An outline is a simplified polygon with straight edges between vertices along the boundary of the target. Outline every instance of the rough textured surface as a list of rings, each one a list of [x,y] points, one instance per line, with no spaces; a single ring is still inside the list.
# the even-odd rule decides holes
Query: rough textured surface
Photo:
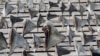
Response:
[[[57,23],[58,21],[58,17],[55,18],[50,20],[55,22],[54,24],[55,26],[62,35],[63,33],[66,37],[66,39],[61,43],[56,46],[61,46],[63,48],[70,50],[71,52],[70,54],[62,55],[65,56],[77,56],[77,54],[75,50],[74,44],[74,40],[76,40],[81,43],[83,40],[81,38],[82,34],[81,30],[80,32],[75,32],[75,35],[72,42],[71,41],[71,46],[68,45],[70,45],[69,43],[68,36],[66,32],[67,31],[67,27],[62,28],[62,23]],[[35,45],[31,42],[34,42],[33,37],[32,39],[33,35],[31,34],[36,33],[34,34],[40,37],[40,38],[44,40],[45,38],[45,36],[42,30],[42,28],[40,25],[39,28],[38,33],[36,28],[34,29],[29,33],[24,36],[24,37],[28,42],[30,46],[30,51],[28,51],[28,53],[38,56],[48,56],[47,53],[47,51],[45,51],[44,42],[42,44],[36,51],[36,53],[33,52],[34,48],[33,45]],[[7,20],[8,24],[8,29],[0,29],[0,32],[3,32],[5,37],[6,37],[7,42],[9,45],[9,37],[10,39],[9,34],[11,29],[9,28],[11,28],[10,15],[22,17],[20,18],[25,19],[29,19],[29,15],[30,16],[28,9],[27,11],[27,8],[25,8],[25,12],[21,11],[23,12],[19,12],[18,16],[16,13],[16,11],[18,10],[14,9],[11,14],[8,15],[4,18]],[[89,42],[88,43],[83,45],[83,47],[84,47],[86,51],[84,55],[84,53],[81,53],[81,55],[90,56],[91,54],[90,49],[89,51],[90,45],[90,44],[94,46],[96,49],[98,45],[97,44],[97,40],[100,40],[99,36],[98,35],[97,31],[95,31],[92,35],[93,37],[94,35],[94,37],[93,41]],[[89,30],[87,20],[87,9],[83,14],[83,21],[85,21],[85,26],[83,28],[84,33],[87,35],[91,35],[91,32]],[[73,19],[69,17],[72,17],[68,15],[70,14],[69,13],[67,8],[65,8],[65,10],[63,14],[65,18],[69,21],[70,26],[73,31],[75,31],[74,22],[73,24]],[[95,9],[94,10],[95,13],[99,15],[100,15],[100,0],[91,0],[92,3],[93,1],[96,5]],[[18,33],[22,34],[23,30],[23,25],[24,23],[22,22],[18,22],[20,23],[15,23],[14,27],[16,27]],[[60,9],[61,8],[55,7],[54,7],[50,9],[51,12],[50,13],[54,14],[61,15],[62,13]],[[94,15],[91,15],[92,17],[90,24],[93,29],[96,30],[98,29],[100,25],[97,28]],[[52,47],[49,51],[48,49],[49,54],[53,56],[58,56],[57,49],[56,47]],[[12,55],[10,56],[21,56],[22,54],[23,49],[16,49]],[[9,46],[8,49],[1,50],[0,52],[0,56],[8,56],[9,50],[10,52]],[[79,9],[78,0],[70,0],[78,10],[78,7]],[[76,15],[77,18],[81,19],[80,13],[77,11],[73,11],[72,14]],[[11,0],[11,2],[9,2],[10,4],[16,8],[16,0]],[[40,13],[43,17],[44,18],[46,19],[47,12],[44,12],[40,11]],[[37,23],[38,17],[39,16],[36,16],[32,19],[35,24]],[[38,0],[34,0],[34,3],[37,7],[38,9],[39,2]],[[82,0],[80,1],[83,6],[86,5],[86,1],[88,0]],[[0,12],[2,11],[4,5],[4,1],[1,5],[0,3]],[[64,3],[67,7],[67,2],[68,2],[67,0],[63,0]],[[47,7],[48,5],[48,0],[45,0],[45,3]],[[2,15],[2,13],[0,13],[0,15]],[[67,25],[66,23],[65,26]]]

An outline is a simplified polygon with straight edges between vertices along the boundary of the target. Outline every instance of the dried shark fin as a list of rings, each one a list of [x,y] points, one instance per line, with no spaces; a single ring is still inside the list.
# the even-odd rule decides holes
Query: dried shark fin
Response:
[[[43,23],[46,21],[41,15],[40,13],[37,23],[37,30],[38,32],[38,27]]]
[[[81,54],[79,53],[85,53],[85,49],[82,45],[82,44],[75,41],[74,40],[75,45],[75,49],[77,53],[78,56]]]
[[[53,25],[51,21],[47,21],[44,25],[42,29],[44,31],[46,39],[45,38],[45,43],[46,49],[49,49],[53,46],[55,46],[64,40],[66,37],[58,32],[58,31]]]
[[[60,8],[62,12],[63,13],[66,7],[64,3],[62,1],[61,6]]]
[[[82,39],[82,44],[87,44],[89,42],[93,41],[94,38],[93,35],[86,35],[83,31],[82,33],[82,37],[81,35]]]
[[[89,31],[92,33],[93,33],[97,30],[94,30],[90,25],[89,27]]]
[[[18,6],[17,10],[18,14],[22,9],[24,12],[25,6],[25,5],[26,4],[22,3],[22,1],[18,0],[17,3],[17,8]]]
[[[24,50],[22,54],[22,56],[35,56],[28,53]]]
[[[61,15],[61,17],[60,15],[58,20],[60,21],[58,22],[62,22],[62,27],[64,27],[67,22],[67,25],[69,25],[69,23],[67,19],[65,19],[65,17]]]
[[[72,19],[74,20],[74,25],[76,29],[76,31],[80,31],[82,27],[82,20],[77,18],[75,15],[72,15]]]
[[[10,51],[8,56],[11,56],[15,49],[18,48],[24,48],[25,50],[29,50],[29,45],[27,41],[23,38],[24,37],[19,34],[13,29],[11,29],[10,36]]]
[[[44,0],[41,0],[40,4],[39,5],[39,11],[45,11],[46,9],[46,4],[42,1]]]
[[[27,8],[33,8],[34,7],[33,2],[33,0],[28,0],[27,6],[29,7]]]
[[[49,1],[49,4],[50,8],[55,7],[60,7],[56,4],[58,3],[54,3]]]
[[[89,12],[87,15],[87,21],[90,27],[90,21],[92,18]]]
[[[6,20],[4,20],[6,19],[1,16],[0,19],[0,29],[4,28],[8,28],[8,24]]]
[[[70,46],[72,41],[73,41],[74,33],[68,24],[67,29],[67,30],[69,37],[68,35],[69,42]]]
[[[62,56],[63,55],[71,53],[70,52],[70,51],[64,48],[58,46],[56,47],[57,49],[58,56]]]
[[[58,16],[59,15],[53,14],[52,14],[49,12],[48,11],[47,18],[49,20]]]
[[[23,32],[23,36],[31,31],[35,28],[36,28],[36,26],[32,21],[28,20],[26,20],[23,27],[24,27]]]
[[[69,6],[68,10],[71,17],[73,11],[77,11],[77,10],[73,4],[69,1],[68,2],[68,6]]]
[[[94,12],[94,16],[96,21],[96,25],[100,25],[100,22],[99,24],[100,20],[100,16],[95,13]]]
[[[42,41],[43,40],[39,37],[33,34],[34,43],[34,47],[39,48],[40,44],[41,46]]]
[[[81,16],[82,22],[82,28],[85,24],[84,25],[85,22],[83,20],[83,14],[85,11],[85,9],[81,4],[79,10]]]
[[[6,28],[7,30],[8,26],[8,23],[5,19],[3,20],[4,24],[4,28]]]
[[[87,1],[86,7],[87,9],[90,14],[94,13],[93,10],[94,12],[95,4],[91,2],[88,0]]]
[[[82,19],[83,21],[83,13],[84,13],[86,9],[81,5],[80,0],[79,1],[79,11]]]
[[[85,8],[81,5],[80,5],[79,9],[80,7],[79,11],[82,19],[83,19],[83,13],[85,12]]]
[[[37,16],[38,12],[38,11],[32,8],[27,9],[29,10],[29,12],[31,19],[36,16]]]
[[[19,17],[16,17],[11,15],[10,18],[10,20],[12,24],[12,27],[15,23],[19,22],[22,22],[24,20]]]
[[[13,8],[10,4],[7,3],[9,2],[6,2],[3,9],[2,14],[3,12],[3,16],[7,16],[10,12],[11,13],[12,10],[14,10],[14,6]]]
[[[92,32],[96,32],[95,31],[91,26],[91,23],[90,22],[92,18],[89,12],[87,15],[87,21],[89,26],[89,30]]]
[[[3,33],[1,31],[0,33],[0,50],[6,49],[7,47],[7,42],[5,38]]]

